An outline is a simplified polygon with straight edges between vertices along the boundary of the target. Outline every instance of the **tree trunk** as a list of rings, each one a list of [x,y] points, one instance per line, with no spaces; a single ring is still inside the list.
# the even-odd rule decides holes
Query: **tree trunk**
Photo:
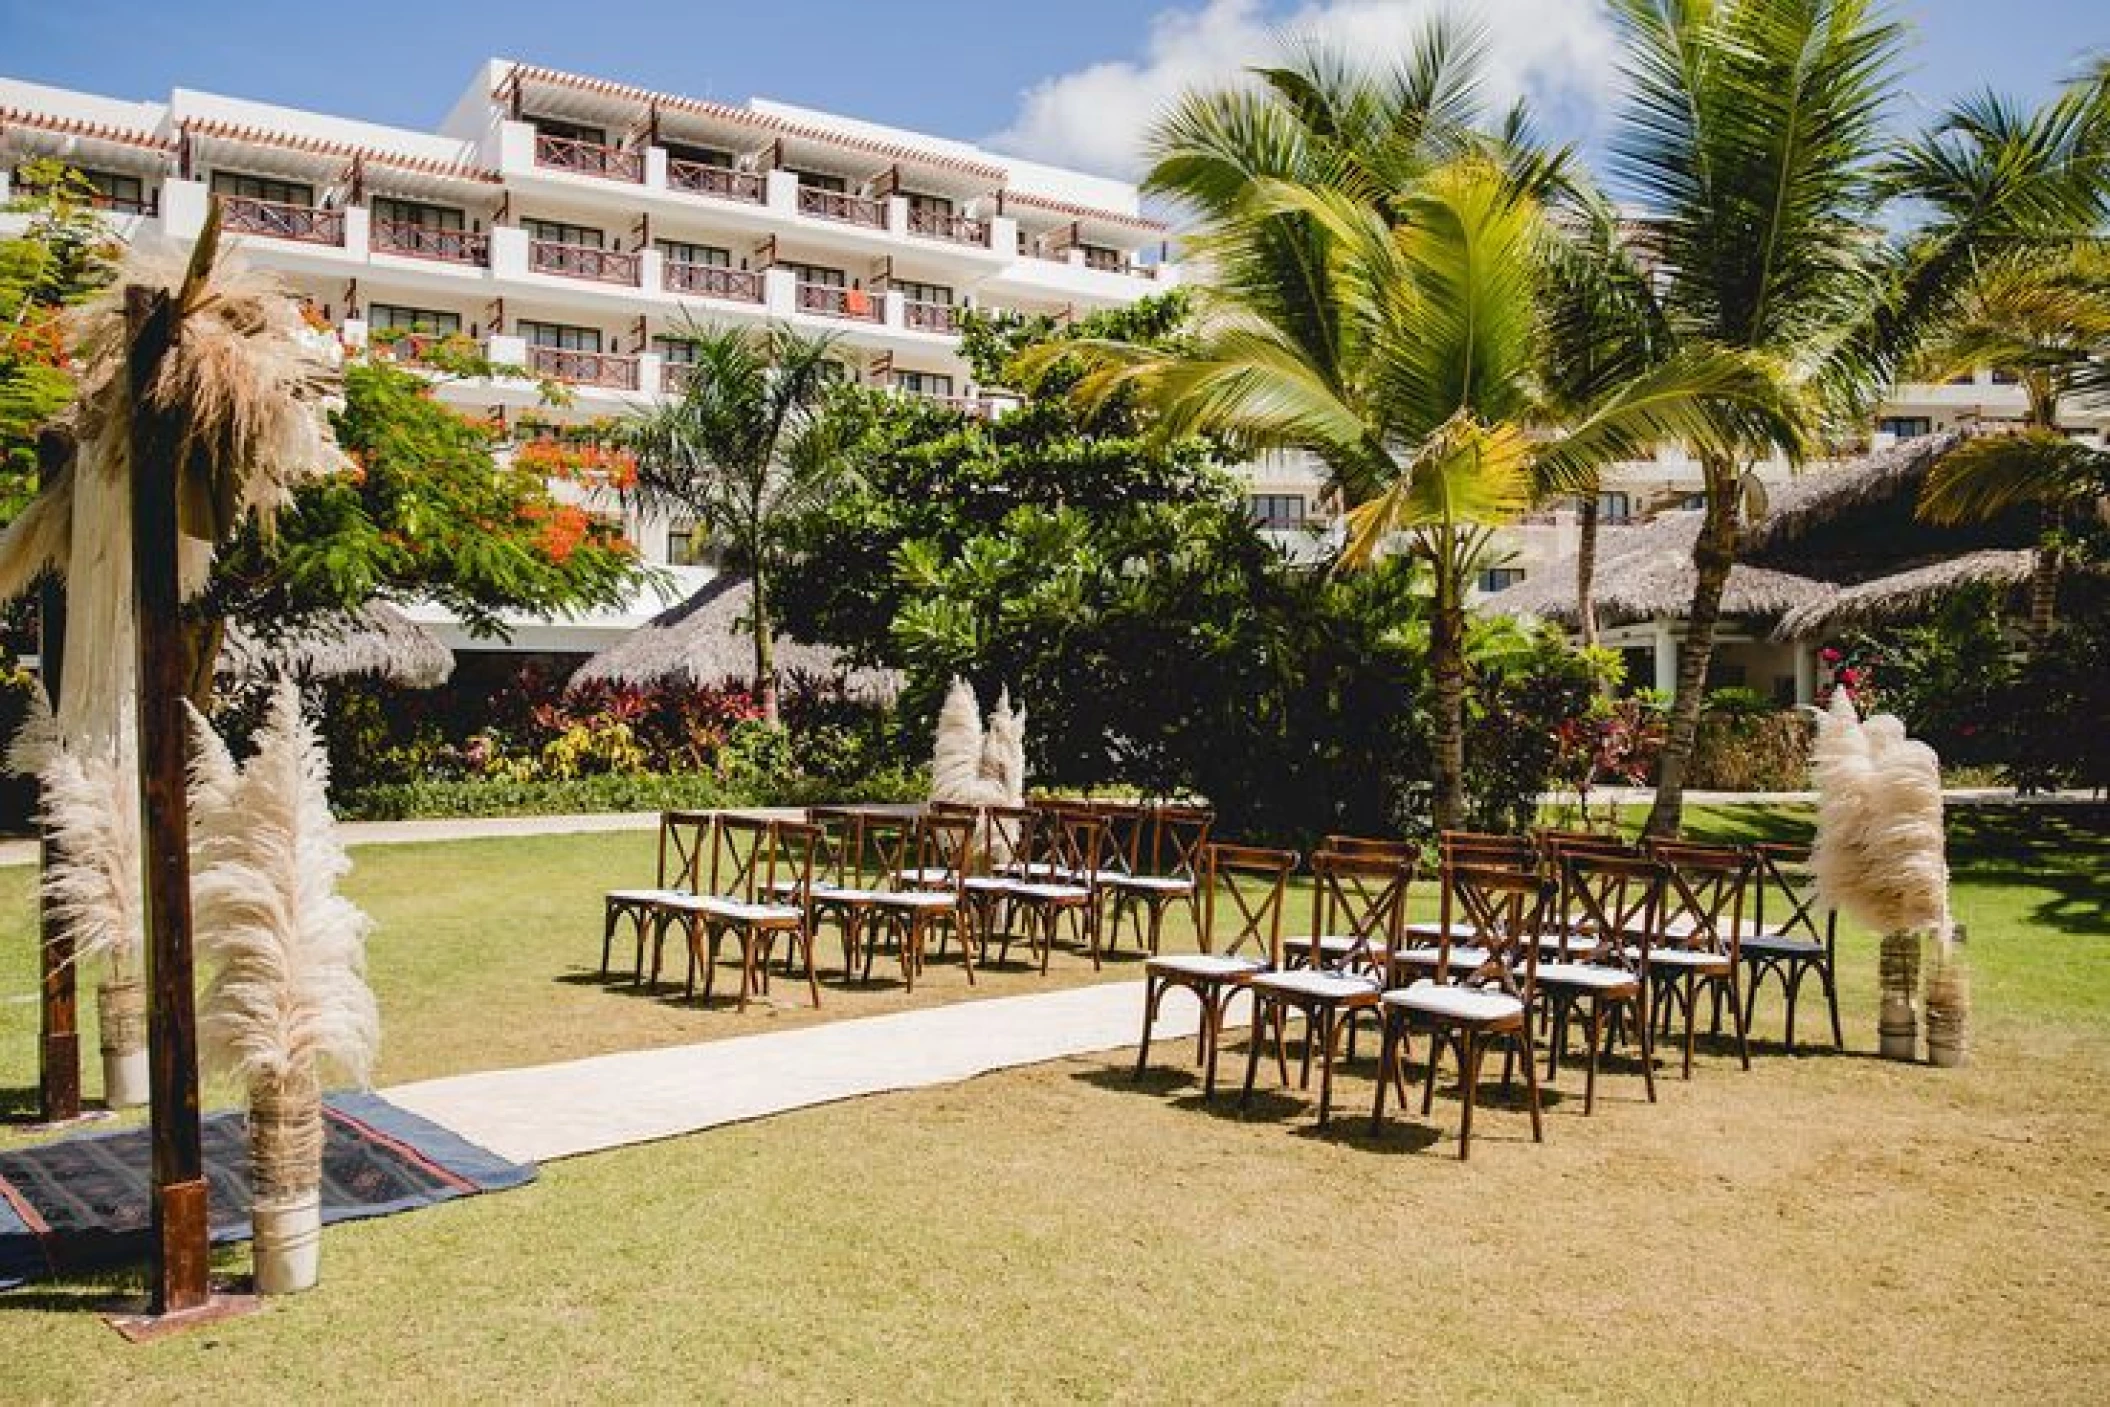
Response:
[[[1676,838],[1682,826],[1683,791],[1696,738],[1721,604],[1737,548],[1739,495],[1736,469],[1727,463],[1710,461],[1706,463],[1707,497],[1704,519],[1692,553],[1697,581],[1679,654],[1677,685],[1660,762],[1656,797],[1646,825],[1647,836]]]
[[[225,636],[225,621],[217,617],[187,618],[181,624],[181,643],[184,659],[184,695],[201,714],[210,715],[215,696],[215,671]]]
[[[1581,642],[1585,647],[1594,648],[1599,644],[1599,630],[1594,601],[1594,581],[1599,531],[1599,498],[1596,493],[1584,495],[1579,508],[1578,521],[1579,533],[1576,558],[1576,601]]]
[[[1444,566],[1438,566],[1431,634],[1430,657],[1436,701],[1433,742],[1435,782],[1434,820],[1438,830],[1457,829],[1465,823],[1464,784],[1465,619],[1458,585]]]
[[[754,642],[754,687],[765,724],[773,728],[780,726],[778,686],[774,662],[773,628],[766,602],[766,579],[758,564],[751,576],[753,598],[751,622]]]
[[[2027,642],[2029,657],[2033,662],[2041,658],[2050,641],[2056,622],[2056,604],[2060,562],[2057,547],[2047,541],[2037,546],[2030,584],[2030,611]]]

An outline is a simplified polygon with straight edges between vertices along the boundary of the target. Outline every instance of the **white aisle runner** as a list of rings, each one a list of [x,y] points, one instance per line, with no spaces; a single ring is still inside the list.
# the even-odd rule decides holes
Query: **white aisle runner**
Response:
[[[1141,1033],[1142,983],[1117,982],[1039,994],[977,1000],[680,1047],[621,1053],[556,1064],[453,1076],[382,1090],[383,1097],[511,1160],[544,1161],[663,1138],[847,1098],[961,1081],[987,1072],[1135,1045]],[[1152,1042],[1191,1039],[1198,1027],[1198,1008],[1191,997],[1176,993],[1166,1004]],[[1192,1048],[1166,1052],[1168,1059],[1192,1059]]]

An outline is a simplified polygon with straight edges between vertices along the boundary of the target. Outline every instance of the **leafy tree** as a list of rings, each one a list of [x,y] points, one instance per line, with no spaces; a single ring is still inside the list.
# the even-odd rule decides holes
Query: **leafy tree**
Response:
[[[754,687],[769,725],[778,725],[779,713],[770,596],[783,554],[783,523],[826,497],[839,475],[848,422],[835,412],[834,339],[806,336],[777,325],[765,331],[692,329],[688,338],[694,351],[683,395],[641,416],[628,432],[637,460],[636,484],[626,493],[647,510],[687,517],[711,531],[726,546],[731,566],[753,580]]]

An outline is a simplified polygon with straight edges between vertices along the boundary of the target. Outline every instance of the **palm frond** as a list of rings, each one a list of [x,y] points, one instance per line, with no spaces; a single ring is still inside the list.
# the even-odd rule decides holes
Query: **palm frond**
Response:
[[[1930,468],[1917,506],[1921,518],[1945,526],[1984,521],[2021,506],[2049,506],[2086,501],[2100,494],[2110,470],[2110,456],[2049,431],[2017,433],[1965,439]]]

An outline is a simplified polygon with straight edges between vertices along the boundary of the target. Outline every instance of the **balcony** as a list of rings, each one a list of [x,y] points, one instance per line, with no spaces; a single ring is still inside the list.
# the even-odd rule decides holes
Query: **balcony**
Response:
[[[529,271],[602,283],[632,287],[640,286],[640,255],[558,242],[535,240],[529,244]]]
[[[798,189],[797,208],[800,214],[876,229],[884,229],[886,225],[886,202],[846,193],[816,188],[801,184]]]
[[[764,281],[761,273],[722,266],[669,261],[664,265],[663,282],[668,292],[758,305],[764,301]]]
[[[911,300],[903,303],[903,324],[907,329],[955,336],[958,331],[958,308],[951,304]]]
[[[490,240],[484,234],[404,222],[375,220],[371,227],[370,245],[373,251],[478,267],[488,265]]]
[[[988,248],[991,242],[989,222],[942,211],[912,207],[908,208],[906,226],[909,233],[954,243]]]
[[[762,204],[766,199],[766,180],[761,175],[689,160],[670,158],[667,163],[666,180],[668,189],[745,203]]]
[[[242,197],[220,197],[222,227],[227,233],[259,235],[303,243],[341,247],[344,243],[345,217],[343,210],[329,210]]]
[[[639,357],[632,355],[533,346],[528,349],[530,370],[537,375],[571,385],[630,391],[639,390]]]
[[[534,160],[538,167],[556,171],[630,183],[642,184],[645,178],[645,161],[643,153],[538,132],[535,137]]]
[[[158,214],[158,200],[155,192],[149,191],[139,198],[116,196],[100,190],[83,191],[75,187],[63,192],[70,201],[109,214],[152,216]],[[12,196],[18,198],[46,198],[60,193],[50,185],[19,184],[12,187]]]
[[[679,362],[667,361],[661,364],[660,389],[664,394],[676,396],[684,394],[688,387],[693,370],[691,365]]]
[[[858,290],[801,281],[796,290],[797,311],[878,324],[884,320],[885,298]]]
[[[443,350],[452,353],[457,357],[481,355],[482,349],[475,341],[457,331],[449,333],[423,332],[394,336],[370,334],[367,344],[373,357],[409,367],[427,367],[433,365],[433,352]]]

